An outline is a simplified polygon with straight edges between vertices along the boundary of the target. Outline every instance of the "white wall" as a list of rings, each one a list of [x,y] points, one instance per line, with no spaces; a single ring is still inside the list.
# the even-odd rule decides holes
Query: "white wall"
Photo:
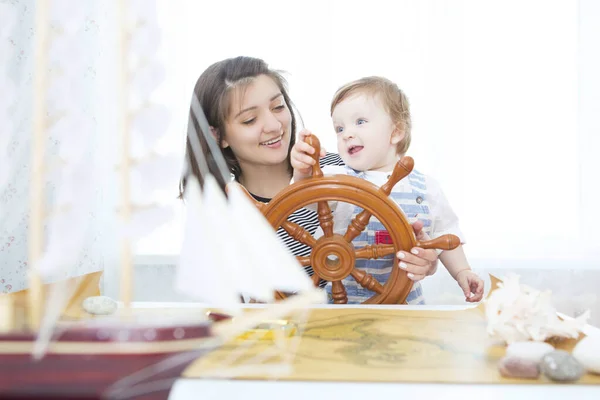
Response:
[[[413,142],[409,154],[415,158],[417,168],[439,179],[459,216],[468,239],[467,253],[475,265],[514,263],[524,266],[550,265],[572,267],[574,262],[587,267],[599,265],[587,256],[593,252],[600,215],[595,206],[599,195],[591,174],[596,163],[594,130],[598,125],[591,112],[597,105],[593,64],[597,66],[598,28],[591,23],[598,5],[592,1],[477,1],[473,0],[381,1],[309,1],[305,2],[245,1],[202,2],[159,0],[164,27],[164,49],[170,71],[164,92],[173,106],[174,122],[168,144],[182,150],[188,103],[195,80],[204,68],[219,59],[244,54],[263,58],[275,68],[287,71],[293,97],[307,127],[317,133],[328,150],[336,150],[328,112],[331,95],[342,83],[366,75],[381,74],[397,82],[411,99],[414,125]],[[173,254],[177,250],[176,224],[143,242],[138,254]]]
[[[580,213],[582,217],[580,221],[580,229],[583,233],[588,255],[597,258],[600,254],[599,236],[600,206],[600,181],[597,174],[600,169],[599,155],[600,151],[600,121],[598,114],[600,107],[600,53],[600,23],[600,2],[593,0],[579,0],[578,77],[578,163],[581,183],[580,192]]]

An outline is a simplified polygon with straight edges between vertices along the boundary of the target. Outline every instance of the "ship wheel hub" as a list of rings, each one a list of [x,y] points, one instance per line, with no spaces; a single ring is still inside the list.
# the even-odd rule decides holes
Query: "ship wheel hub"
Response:
[[[355,265],[355,253],[353,245],[345,240],[341,235],[336,234],[330,237],[321,237],[313,250],[311,257],[311,264],[316,273],[323,279],[329,281],[339,281],[349,276]]]

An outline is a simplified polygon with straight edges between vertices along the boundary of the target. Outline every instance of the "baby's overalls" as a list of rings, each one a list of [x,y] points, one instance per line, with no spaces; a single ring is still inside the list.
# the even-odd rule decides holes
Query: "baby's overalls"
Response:
[[[423,231],[431,237],[432,220],[426,194],[427,192],[425,176],[417,171],[413,171],[396,185],[390,196],[402,209],[410,224],[414,223],[417,219],[422,221],[424,225]],[[394,254],[377,259],[356,259],[356,267],[371,274],[376,280],[382,284],[386,282],[393,268],[400,268],[394,261]],[[369,245],[391,243],[389,236],[384,226],[374,215],[363,232],[353,240],[353,244],[356,249]],[[348,304],[359,304],[371,297],[376,293],[364,288],[357,283],[351,275],[343,280],[348,297]],[[406,300],[406,304],[419,305],[425,304],[421,284],[416,281]],[[365,172],[358,172],[348,168],[348,174],[365,179]],[[331,282],[326,285],[329,302],[332,303],[331,290]],[[355,205],[352,218],[361,212],[362,208]]]

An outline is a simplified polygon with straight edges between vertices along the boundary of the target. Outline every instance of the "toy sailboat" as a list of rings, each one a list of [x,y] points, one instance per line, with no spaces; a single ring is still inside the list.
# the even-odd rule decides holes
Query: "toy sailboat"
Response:
[[[49,1],[38,1],[36,7],[38,19],[36,30],[36,74],[31,189],[32,193],[29,232],[30,256],[30,280],[27,304],[16,304],[10,296],[0,295],[0,398],[45,398],[76,399],[166,398],[171,385],[186,367],[201,355],[267,320],[277,319],[324,300],[323,292],[315,288],[295,258],[289,254],[269,224],[247,227],[248,222],[230,217],[240,208],[262,220],[262,214],[235,184],[224,194],[208,167],[198,145],[194,146],[194,159],[202,173],[202,185],[192,176],[188,174],[185,198],[187,213],[186,229],[175,283],[180,290],[211,307],[241,310],[241,297],[246,296],[267,302],[274,300],[275,291],[296,292],[296,296],[249,313],[240,312],[235,318],[217,322],[200,317],[164,321],[136,319],[130,310],[132,279],[131,243],[139,233],[152,229],[162,218],[135,218],[136,214],[158,207],[152,204],[140,207],[131,201],[131,170],[152,171],[140,167],[144,162],[157,162],[147,157],[133,159],[129,152],[131,146],[130,117],[126,104],[122,104],[123,119],[121,133],[123,152],[118,171],[122,182],[119,213],[125,233],[118,237],[121,254],[121,298],[124,306],[119,315],[75,321],[62,321],[61,312],[74,290],[62,281],[54,282],[51,290],[44,290],[44,283],[71,268],[83,222],[76,218],[86,212],[85,191],[79,187],[90,188],[94,184],[75,172],[86,168],[86,161],[65,157],[61,185],[71,189],[57,205],[61,212],[53,212],[47,221],[44,217],[43,188],[44,136],[47,130],[46,108],[47,64],[44,54],[47,43]],[[194,145],[198,134],[203,134],[212,143],[207,124],[197,99],[193,97],[188,136]],[[244,236],[249,232],[262,237],[263,248],[247,248]],[[228,223],[231,234],[225,244],[214,232],[214,228]],[[127,79],[121,75],[122,98],[125,98]],[[81,135],[80,129],[66,129],[65,135]],[[48,236],[44,247],[44,226],[48,227]],[[194,126],[194,118],[201,128],[199,133]],[[170,168],[164,159],[160,166]],[[222,167],[218,173],[229,174]],[[218,151],[212,155],[218,160]]]

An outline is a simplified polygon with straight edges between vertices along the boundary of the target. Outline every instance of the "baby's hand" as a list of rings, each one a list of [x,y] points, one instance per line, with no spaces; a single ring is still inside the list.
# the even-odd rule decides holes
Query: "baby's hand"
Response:
[[[456,281],[463,291],[466,297],[466,302],[477,302],[481,300],[483,296],[484,288],[484,283],[482,279],[476,274],[471,270],[463,270],[458,273],[456,277]]]
[[[312,167],[316,162],[312,156],[316,150],[311,146],[305,142],[305,138],[313,133],[307,130],[303,130],[297,134],[296,142],[291,151],[290,158],[291,156],[291,164],[294,169],[294,180],[297,181],[311,176],[312,172]],[[326,156],[325,149],[321,147],[321,152],[320,157]]]

